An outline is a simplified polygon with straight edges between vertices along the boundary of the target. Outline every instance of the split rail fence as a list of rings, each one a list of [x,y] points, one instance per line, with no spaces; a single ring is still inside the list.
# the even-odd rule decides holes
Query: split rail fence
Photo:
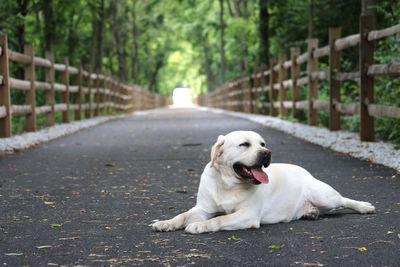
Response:
[[[73,120],[80,120],[84,118],[121,112],[131,112],[135,110],[141,110],[150,109],[167,105],[168,99],[164,97],[150,92],[142,87],[122,81],[117,78],[99,73],[90,72],[83,69],[81,63],[76,63],[74,67],[69,65],[68,57],[64,57],[61,63],[55,63],[54,54],[50,52],[46,52],[46,58],[35,57],[33,45],[26,45],[23,53],[15,52],[8,49],[7,34],[0,34],[0,138],[12,136],[11,121],[11,115],[26,115],[26,131],[37,131],[36,115],[46,112],[46,126],[55,125],[55,113],[62,112],[62,122],[67,123],[72,120],[70,111],[74,114]],[[24,80],[9,77],[9,61],[20,63],[24,65]],[[12,105],[11,100],[11,89],[25,90],[25,105]],[[44,106],[37,106],[35,94],[35,90],[46,90],[46,102]],[[45,67],[45,81],[35,81],[35,67]],[[61,92],[61,103],[56,103],[56,92]],[[57,75],[61,75],[61,83],[56,82]]]
[[[329,130],[340,130],[340,114],[353,114],[360,113],[360,140],[365,141],[374,141],[374,117],[381,116],[400,119],[400,102],[395,106],[387,106],[374,103],[374,76],[400,76],[400,62],[395,62],[388,64],[374,64],[374,53],[375,41],[399,33],[400,29],[400,24],[381,30],[374,30],[372,16],[362,15],[360,19],[360,33],[341,38],[341,28],[329,28],[329,44],[323,47],[318,47],[318,39],[308,39],[308,50],[300,55],[300,48],[291,48],[290,59],[284,54],[278,56],[278,60],[272,58],[269,63],[269,69],[264,65],[255,69],[254,75],[238,77],[224,84],[215,90],[199,97],[198,102],[201,105],[241,112],[258,113],[268,110],[270,115],[286,117],[288,108],[292,110],[292,114],[296,114],[296,110],[307,109],[308,125],[318,125],[318,110],[329,110]],[[360,103],[342,103],[340,93],[341,81],[360,79]],[[359,70],[355,72],[341,72],[341,51],[359,45]],[[318,80],[329,79],[329,101],[318,100]],[[318,59],[329,55],[329,69],[318,71]],[[307,100],[300,100],[300,86],[308,86]],[[301,77],[300,66],[307,63],[306,75]],[[270,101],[262,103],[258,99],[263,95]],[[291,100],[287,99],[287,92],[291,87]],[[290,69],[290,78],[287,77]]]

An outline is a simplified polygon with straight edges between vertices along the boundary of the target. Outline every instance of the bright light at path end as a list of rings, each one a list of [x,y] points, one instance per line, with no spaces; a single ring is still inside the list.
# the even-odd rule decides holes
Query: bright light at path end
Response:
[[[176,107],[189,107],[193,106],[193,105],[190,93],[190,89],[188,88],[175,88],[173,92],[173,106]]]

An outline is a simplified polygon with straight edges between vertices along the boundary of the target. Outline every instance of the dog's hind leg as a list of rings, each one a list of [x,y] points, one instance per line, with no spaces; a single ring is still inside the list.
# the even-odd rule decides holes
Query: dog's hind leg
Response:
[[[315,184],[314,182],[311,189],[310,187],[310,202],[315,206],[322,212],[340,208],[348,208],[362,214],[373,213],[375,212],[375,207],[371,204],[367,202],[358,201],[340,196],[342,195],[329,185],[321,181],[317,180]]]
[[[375,213],[375,208],[372,204],[368,202],[358,201],[351,199],[343,197],[342,196],[343,207],[348,208],[349,208],[363,214]]]

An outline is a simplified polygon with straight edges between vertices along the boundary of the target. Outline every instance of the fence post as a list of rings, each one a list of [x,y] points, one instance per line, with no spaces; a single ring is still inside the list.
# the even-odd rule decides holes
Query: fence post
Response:
[[[104,107],[103,112],[104,110],[104,115],[108,115],[109,112],[108,107],[108,98],[109,94],[108,85],[108,80],[107,76],[103,73],[103,77],[104,76],[102,84],[103,84],[103,103]]]
[[[8,51],[7,34],[0,34],[0,77],[0,93],[0,109],[4,108],[5,113],[5,117],[0,116],[0,137],[9,137],[12,135],[11,126],[11,100],[10,95],[9,72]]]
[[[91,100],[91,93],[92,87],[91,78],[91,74],[92,73],[88,72],[86,77],[85,80],[87,88],[87,90],[85,93],[85,102],[86,106],[85,113],[85,118],[90,118],[91,116],[92,105]]]
[[[265,103],[268,98],[266,94],[267,93],[264,93],[265,88],[267,85],[267,76],[263,74],[267,69],[267,65],[263,63],[260,68],[260,72],[261,76],[259,81],[261,89],[261,91],[257,94],[256,105],[257,105],[259,114],[265,114],[266,112]],[[259,101],[259,100],[261,96],[262,101]]]
[[[284,106],[284,101],[286,100],[287,96],[286,90],[283,83],[286,80],[287,76],[287,72],[284,67],[284,63],[286,60],[287,59],[286,54],[282,54],[280,55],[279,56],[279,93],[280,111],[280,115],[284,117],[287,117],[287,111],[285,107]]]
[[[35,107],[36,109],[35,90],[35,72],[34,53],[34,49],[33,45],[25,45],[24,48],[24,54],[30,56],[30,60],[29,64],[25,64],[24,67],[24,78],[25,80],[30,82],[30,90],[27,91],[25,95],[25,101],[26,105],[29,105],[31,109],[30,113],[26,114],[26,131],[30,132],[31,131],[36,131],[36,114]]]
[[[340,58],[341,52],[335,50],[335,41],[341,37],[341,28],[330,28],[329,31],[329,92],[329,128],[331,131],[340,130],[340,113],[336,109],[336,104],[340,102],[340,90],[341,82],[335,79],[336,73],[340,72],[341,66]]]
[[[249,113],[253,113],[253,104],[252,89],[251,80],[249,76],[244,76],[242,80],[243,80],[243,84],[242,89],[244,93],[247,97],[245,97],[247,106],[244,106],[247,108],[243,111]]]
[[[111,76],[107,76],[107,86],[108,90],[107,97],[107,103],[108,111],[111,115],[113,112],[113,108],[111,103],[112,103],[114,85],[113,84],[112,78]]]
[[[101,97],[102,111],[102,115],[106,115],[107,111],[106,100],[106,89],[105,82],[106,84],[104,73],[102,72],[101,78],[102,76],[101,83]]]
[[[121,106],[123,102],[121,96],[122,98],[123,94],[121,86],[121,82],[118,78],[117,89],[118,94],[117,103],[118,107],[117,105],[118,112],[121,112]],[[144,90],[142,90],[142,94],[141,96],[142,100],[141,102],[143,107],[145,107],[146,103],[145,102]]]
[[[361,141],[374,141],[374,118],[368,114],[368,105],[374,103],[374,76],[368,76],[368,67],[374,63],[374,41],[368,41],[368,33],[374,29],[373,17],[369,15],[360,15],[360,53],[359,57],[360,61],[359,65],[360,67],[360,137]]]
[[[297,113],[296,106],[296,102],[300,100],[300,91],[298,86],[297,85],[297,80],[300,76],[300,65],[297,64],[296,60],[297,58],[300,54],[300,48],[296,47],[295,48],[291,48],[291,70],[292,90],[292,116],[296,118]]]
[[[236,110],[234,111],[242,111],[244,110],[243,97],[242,92],[240,91],[238,86],[232,86],[228,83],[229,84],[224,84],[219,88],[221,92],[217,94],[217,97],[215,102],[220,105],[220,108],[229,110],[230,108],[231,102],[233,105],[233,101],[237,102]],[[228,92],[228,96],[231,93],[235,94],[232,101],[227,101],[228,105],[224,106],[223,101],[223,95],[225,91]]]
[[[111,77],[109,76],[108,75],[106,79],[107,85],[107,101],[106,99],[107,105],[107,112],[108,114],[112,114],[111,100],[112,88]]]
[[[261,86],[260,83],[261,80],[257,77],[261,69],[261,65],[260,67],[255,67],[253,73],[252,88],[250,89],[252,105],[253,106],[252,113],[259,114],[259,109],[257,99],[258,101],[258,88]],[[254,100],[254,104],[253,102]]]
[[[66,85],[66,89],[62,94],[62,102],[66,104],[66,110],[62,112],[62,122],[66,123],[70,122],[70,117],[69,113],[70,109],[69,92],[69,61],[68,57],[64,57],[63,60],[63,64],[65,64],[65,69],[62,75],[62,83]]]
[[[133,93],[134,101],[134,105],[135,111],[139,110],[139,103],[138,105],[139,96],[138,91],[139,89],[137,85],[134,85],[134,95]]]
[[[55,90],[54,86],[55,80],[54,59],[54,53],[49,51],[48,50],[45,54],[46,59],[47,59],[51,62],[51,66],[50,68],[46,68],[45,73],[45,81],[49,83],[50,83],[50,90],[46,91],[46,105],[50,106],[50,112],[46,113],[46,126],[50,126],[54,125],[55,121]]]
[[[317,79],[313,80],[312,77],[312,73],[318,71],[318,59],[313,57],[313,51],[318,48],[318,39],[309,39],[308,42],[308,63],[307,67],[308,77],[308,124],[311,125],[317,125],[318,121],[318,114],[317,110],[313,108],[313,104],[314,100],[318,99],[318,81]]]
[[[276,92],[274,89],[274,84],[276,81],[276,73],[273,69],[275,64],[276,64],[276,59],[272,58],[271,60],[270,58],[270,78],[269,82],[270,88],[270,114],[271,116],[275,116],[277,115],[277,111],[275,107],[274,108],[274,103],[276,100]]]
[[[78,109],[75,112],[74,120],[81,120],[82,102],[82,64],[79,62],[75,64],[75,65],[78,70],[78,74],[76,74],[74,82],[78,87],[78,91],[75,95],[74,103],[78,105]]]
[[[99,86],[100,81],[99,78],[99,72],[97,71],[96,70],[94,82],[94,86],[93,87],[95,88],[94,101],[95,108],[94,109],[94,117],[100,116],[99,115],[99,97],[100,99]]]

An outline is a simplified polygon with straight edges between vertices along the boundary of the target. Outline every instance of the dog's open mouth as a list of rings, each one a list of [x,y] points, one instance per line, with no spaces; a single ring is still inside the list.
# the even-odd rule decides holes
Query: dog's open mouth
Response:
[[[265,183],[265,184],[269,182],[268,176],[262,169],[262,165],[258,166],[248,167],[241,163],[234,163],[233,167],[236,173],[244,180],[252,184],[256,184],[257,185],[261,183]]]

